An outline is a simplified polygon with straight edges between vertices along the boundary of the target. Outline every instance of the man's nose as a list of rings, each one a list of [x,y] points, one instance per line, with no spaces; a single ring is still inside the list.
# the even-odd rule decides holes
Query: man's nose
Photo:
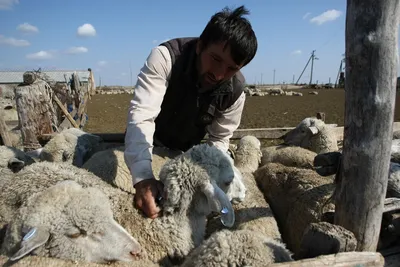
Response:
[[[213,74],[216,80],[222,80],[224,78],[225,74],[225,66],[224,68],[223,64],[218,64],[220,65],[215,66],[213,70]]]

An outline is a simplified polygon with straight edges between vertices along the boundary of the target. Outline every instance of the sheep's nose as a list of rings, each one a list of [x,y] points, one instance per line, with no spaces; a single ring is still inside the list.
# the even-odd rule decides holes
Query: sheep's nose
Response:
[[[137,258],[141,257],[142,254],[142,250],[139,246],[139,248],[131,250],[130,253],[133,257]]]

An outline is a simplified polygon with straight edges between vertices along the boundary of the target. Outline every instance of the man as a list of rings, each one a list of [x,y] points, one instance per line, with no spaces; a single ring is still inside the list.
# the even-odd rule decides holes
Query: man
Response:
[[[179,38],[170,40],[153,48],[138,76],[133,98],[130,104],[125,141],[125,161],[131,173],[136,192],[134,200],[137,208],[141,209],[149,218],[156,218],[161,210],[156,203],[157,198],[163,196],[163,184],[154,178],[151,166],[152,152],[152,146],[162,146],[176,150],[185,151],[194,145],[199,144],[207,132],[209,136],[208,142],[227,152],[229,145],[229,140],[240,124],[245,98],[243,90],[245,81],[240,69],[246,65],[254,58],[258,46],[256,37],[249,21],[242,16],[250,13],[242,6],[232,11],[227,8],[213,15],[199,38]]]

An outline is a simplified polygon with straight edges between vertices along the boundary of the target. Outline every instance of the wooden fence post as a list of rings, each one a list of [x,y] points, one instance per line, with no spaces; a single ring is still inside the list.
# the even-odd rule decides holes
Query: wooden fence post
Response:
[[[41,80],[37,80],[31,84],[22,84],[16,87],[15,91],[16,99],[16,103],[21,131],[23,142],[24,150],[27,151],[33,150],[41,147],[38,138],[44,134],[49,134],[53,133],[52,123],[54,119],[54,113],[51,99],[48,92],[49,88],[46,82]]]
[[[357,251],[376,251],[380,230],[388,177],[395,101],[398,53],[399,5],[400,0],[347,0],[346,29],[346,62],[344,140],[342,165],[339,175],[339,181],[336,194],[336,201],[335,224],[341,225],[355,234],[358,242]]]

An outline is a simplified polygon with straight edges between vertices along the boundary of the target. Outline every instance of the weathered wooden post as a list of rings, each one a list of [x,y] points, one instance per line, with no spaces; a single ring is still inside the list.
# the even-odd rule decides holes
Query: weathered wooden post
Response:
[[[24,73],[24,83],[16,87],[15,91],[17,111],[18,111],[19,122],[22,136],[24,149],[27,151],[33,150],[41,147],[39,140],[40,136],[44,134],[49,134],[53,133],[52,125],[54,118],[54,112],[49,90],[51,90],[46,82],[37,78],[34,73],[30,72]]]
[[[336,196],[335,224],[341,225],[354,233],[358,242],[357,251],[376,251],[379,236],[388,176],[394,115],[398,53],[399,5],[400,0],[347,0],[346,27],[346,60],[344,140],[342,165],[339,175],[339,181]]]

